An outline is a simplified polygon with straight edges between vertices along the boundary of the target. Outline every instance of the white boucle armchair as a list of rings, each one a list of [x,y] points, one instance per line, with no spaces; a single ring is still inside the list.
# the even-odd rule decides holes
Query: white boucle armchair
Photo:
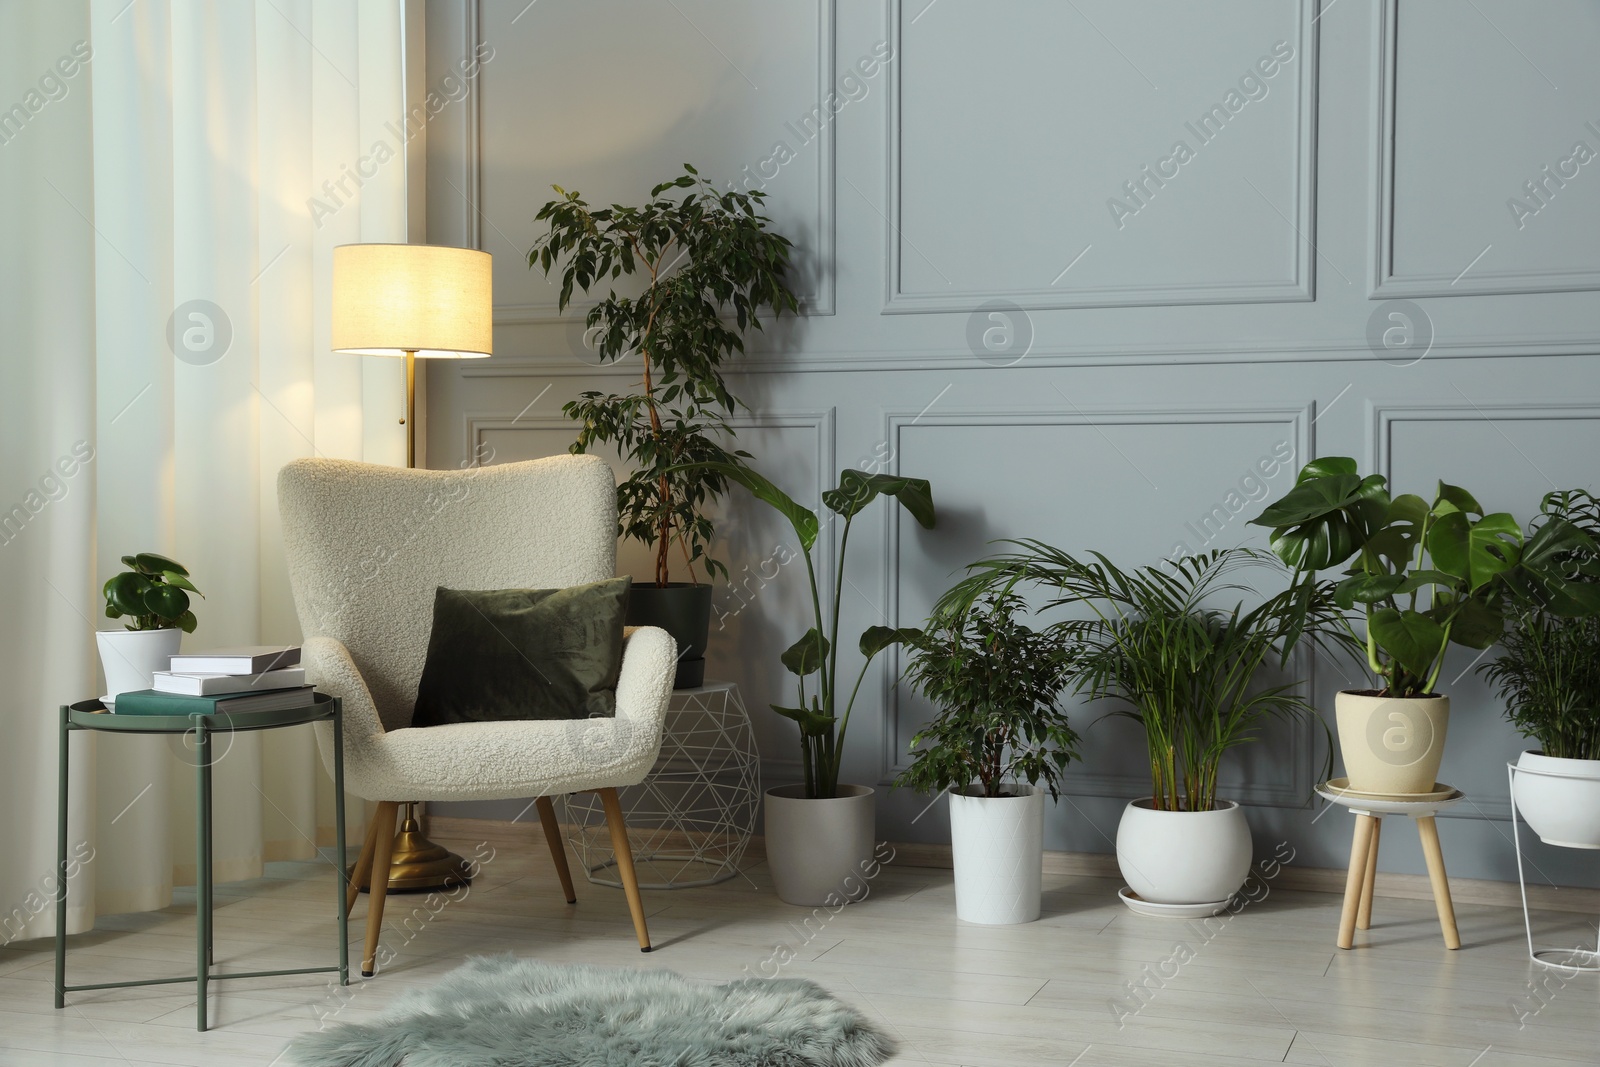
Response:
[[[374,974],[398,804],[411,801],[491,800],[534,797],[567,901],[576,899],[550,796],[593,791],[602,799],[640,947],[649,952],[650,944],[616,788],[641,783],[657,757],[675,670],[676,644],[664,630],[647,626],[627,632],[614,719],[461,723],[416,729],[408,726],[429,644],[435,589],[560,588],[613,577],[616,551],[615,484],[610,466],[595,456],[560,457],[461,470],[415,470],[339,460],[305,459],[291,462],[279,472],[278,491],[291,584],[303,635],[303,660],[310,681],[343,701],[345,782],[349,792],[379,804],[350,885],[346,908],[353,906],[358,883],[372,880],[362,974]],[[331,769],[332,727],[317,724],[319,749]]]

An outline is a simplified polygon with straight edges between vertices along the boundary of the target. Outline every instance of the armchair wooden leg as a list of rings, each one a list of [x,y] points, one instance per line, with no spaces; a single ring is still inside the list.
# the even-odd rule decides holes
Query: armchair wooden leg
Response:
[[[390,865],[397,818],[398,802],[380,802],[374,817],[373,833],[377,835],[371,869],[371,881],[365,943],[361,968],[363,977],[373,977],[376,967],[375,958],[381,932],[383,914],[390,873]]]
[[[624,887],[638,941],[642,952],[651,952],[651,947],[631,850],[623,815],[615,788],[596,790],[605,810],[618,872]]]
[[[552,802],[549,797],[541,797],[536,800],[536,806],[547,842],[566,901],[570,904],[576,904],[575,891],[559,827]]]
[[[1364,883],[1357,916],[1357,928],[1361,930],[1370,930],[1377,863],[1381,834],[1382,820],[1375,818],[1372,830],[1372,837],[1367,857]]]
[[[360,854],[349,876],[349,881],[346,892],[346,916],[348,917],[359,894],[359,886],[370,876],[377,839],[378,823],[375,812],[368,828]]]

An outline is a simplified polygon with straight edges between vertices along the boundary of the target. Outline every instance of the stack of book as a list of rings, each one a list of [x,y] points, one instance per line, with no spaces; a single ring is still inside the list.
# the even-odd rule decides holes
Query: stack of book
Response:
[[[110,709],[116,714],[179,715],[260,712],[297,708],[309,702],[313,688],[306,683],[298,646],[245,646],[172,656],[170,670],[154,672],[154,688],[118,694]]]

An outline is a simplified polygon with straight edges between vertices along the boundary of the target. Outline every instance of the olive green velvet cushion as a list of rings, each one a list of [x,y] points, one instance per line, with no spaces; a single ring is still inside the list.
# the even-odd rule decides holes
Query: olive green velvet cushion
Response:
[[[631,579],[625,577],[557,590],[436,590],[432,630],[411,724],[417,727],[476,721],[567,719],[613,717],[623,646],[623,625]]]

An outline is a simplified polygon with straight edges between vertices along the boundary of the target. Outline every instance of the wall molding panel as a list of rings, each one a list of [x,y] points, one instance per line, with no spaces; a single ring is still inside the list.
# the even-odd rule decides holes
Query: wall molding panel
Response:
[[[836,121],[830,121],[816,139],[817,196],[816,201],[816,254],[820,268],[820,286],[814,291],[800,294],[800,315],[830,316],[835,313],[836,271],[836,186],[835,177]],[[580,295],[574,297],[565,313],[560,312],[554,302],[496,304],[494,310],[495,325],[524,325],[580,322],[596,302]],[[816,102],[820,108],[835,86],[836,0],[816,0],[818,28],[815,44]],[[481,137],[474,135],[474,146],[481,151]],[[574,361],[592,372],[592,366]],[[475,112],[474,125],[479,124]]]
[[[888,84],[887,177],[885,224],[887,267],[884,314],[971,311],[987,300],[1004,299],[1028,310],[1312,301],[1315,297],[1316,164],[1319,31],[1316,9],[1320,0],[1296,0],[1296,37],[1303,62],[1298,65],[1296,86],[1297,114],[1294,145],[1294,203],[1286,208],[1271,206],[1302,239],[1297,241],[1288,277],[1221,283],[1061,287],[910,293],[902,287],[902,265],[907,256],[907,239],[902,231],[902,197],[905,180],[902,117],[905,89],[902,77],[905,33],[905,0],[888,0],[890,25],[897,56]]]
[[[1397,210],[1395,184],[1397,76],[1402,44],[1398,30],[1401,0],[1381,0],[1374,39],[1374,66],[1378,77],[1373,93],[1376,106],[1371,126],[1374,137],[1372,152],[1377,166],[1373,176],[1372,202],[1373,206],[1369,299],[1503,295],[1526,295],[1600,290],[1600,269],[1500,270],[1473,267],[1458,274],[1399,274],[1394,267],[1394,229]]]

